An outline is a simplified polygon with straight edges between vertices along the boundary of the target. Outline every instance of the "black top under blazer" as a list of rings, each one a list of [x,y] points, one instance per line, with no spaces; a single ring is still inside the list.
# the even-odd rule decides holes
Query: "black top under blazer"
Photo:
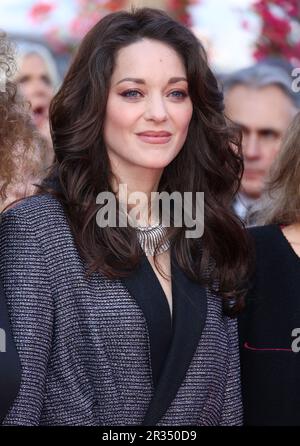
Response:
[[[13,341],[9,321],[5,300],[4,292],[1,282],[0,285],[0,424],[1,424],[8,410],[12,404],[18,392],[20,383],[21,375],[20,363],[14,342]]]
[[[300,392],[299,388],[300,370],[300,352],[293,351],[292,344],[296,339],[292,335],[293,330],[300,327],[300,259],[290,245],[278,225],[273,224],[249,229],[256,248],[256,268],[252,281],[252,285],[246,300],[246,308],[239,320],[242,374],[242,384],[246,425],[263,425],[268,426],[300,425]]]
[[[13,321],[13,331],[22,364],[22,382],[18,396],[4,421],[5,425],[213,425],[241,425],[242,411],[237,328],[237,321],[223,315],[221,298],[190,279],[181,271],[172,254],[173,321],[171,321],[168,305],[162,288],[147,258],[143,256],[138,268],[126,279],[111,280],[98,273],[93,273],[88,279],[85,275],[86,265],[79,255],[62,206],[57,200],[49,195],[30,197],[5,213],[0,228],[0,275],[4,284],[10,314]]]

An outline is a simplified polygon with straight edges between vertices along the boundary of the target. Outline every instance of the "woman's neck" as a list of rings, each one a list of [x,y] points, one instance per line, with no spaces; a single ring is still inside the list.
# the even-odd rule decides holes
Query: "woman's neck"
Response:
[[[142,211],[139,223],[141,226],[151,224],[151,201],[153,192],[157,192],[160,180],[163,170],[138,168],[135,167],[125,172],[119,172],[113,176],[112,188],[118,199],[123,205],[126,205],[128,212],[137,205]]]

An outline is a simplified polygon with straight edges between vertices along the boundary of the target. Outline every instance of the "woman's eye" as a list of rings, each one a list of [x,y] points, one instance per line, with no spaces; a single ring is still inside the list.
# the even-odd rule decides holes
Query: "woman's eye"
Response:
[[[121,96],[129,98],[136,98],[141,96],[141,93],[139,91],[135,90],[130,90],[123,92],[121,95]]]
[[[43,75],[42,77],[42,81],[47,85],[51,86],[52,84],[50,79],[47,75]]]
[[[137,90],[128,90],[122,93],[121,92],[121,96],[128,98],[137,98],[142,97],[142,93],[141,93]],[[187,97],[187,93],[186,92],[177,90],[178,91],[174,91],[169,94],[170,95],[176,98],[183,98]]]
[[[29,81],[29,76],[25,75],[27,76],[23,76],[19,78],[17,82],[20,84],[25,83]]]
[[[172,91],[174,92],[169,93],[175,97],[182,98],[188,97],[187,96],[187,94],[183,91]]]

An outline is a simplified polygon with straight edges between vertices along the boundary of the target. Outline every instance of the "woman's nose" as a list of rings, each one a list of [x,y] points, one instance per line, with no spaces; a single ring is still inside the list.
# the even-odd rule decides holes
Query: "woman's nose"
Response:
[[[47,85],[45,83],[42,79],[36,79],[33,83],[32,81],[31,90],[31,94],[34,96],[48,96],[50,93],[51,88]]]
[[[159,95],[155,96],[150,97],[146,103],[146,107],[144,115],[145,119],[149,120],[162,121],[166,120],[167,118],[167,112],[166,105],[164,101],[164,98]]]

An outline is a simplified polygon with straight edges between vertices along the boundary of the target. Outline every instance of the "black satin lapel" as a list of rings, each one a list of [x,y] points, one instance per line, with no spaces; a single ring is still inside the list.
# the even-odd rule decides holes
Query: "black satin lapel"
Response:
[[[150,264],[145,255],[143,255],[139,266],[130,276],[121,279],[124,284],[143,312],[145,318],[147,323],[150,345],[151,364],[153,383],[155,388],[157,386],[161,371],[170,346],[172,334],[171,317],[167,300],[163,290]]]
[[[179,267],[177,263],[174,255],[172,255],[172,285],[173,307],[173,336],[171,346],[157,387],[154,394],[143,422],[143,425],[152,426],[156,424],[163,416],[167,411],[184,379],[197,347],[206,322],[207,300],[206,291],[204,287],[188,278]]]

